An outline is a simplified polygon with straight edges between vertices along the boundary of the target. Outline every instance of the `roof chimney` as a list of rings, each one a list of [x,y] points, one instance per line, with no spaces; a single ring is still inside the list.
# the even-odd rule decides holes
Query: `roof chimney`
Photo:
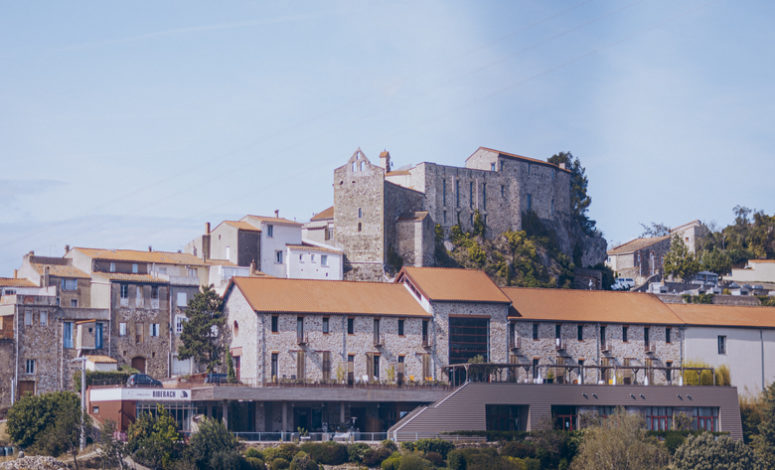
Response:
[[[47,264],[44,269],[43,286],[44,287],[49,287],[50,275],[50,268]]]
[[[256,264],[255,259],[252,259],[250,263],[249,272],[250,275],[254,274],[256,270]]]
[[[67,244],[65,246],[65,254],[67,254],[70,250],[70,246],[71,245]]]
[[[152,247],[150,244],[148,247],[148,251],[151,252],[152,252]]]
[[[17,279],[18,277],[18,269],[14,269],[14,279]]]
[[[210,234],[211,230],[211,227],[210,222],[206,222],[205,225],[205,234]]]
[[[279,218],[279,209],[277,209],[273,212],[275,213],[275,218]]]
[[[380,166],[386,171],[390,171],[391,164],[389,151],[388,153],[387,149],[382,151],[379,156],[380,160]]]

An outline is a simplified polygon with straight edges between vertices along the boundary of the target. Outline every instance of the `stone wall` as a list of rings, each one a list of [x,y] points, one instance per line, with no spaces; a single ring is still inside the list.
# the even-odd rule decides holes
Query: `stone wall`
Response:
[[[13,339],[8,339],[4,338],[0,340],[0,377],[5,378],[0,381],[0,410],[10,407],[11,401],[11,380],[14,376],[15,360],[15,343]],[[4,413],[0,412],[0,414],[4,416]]]

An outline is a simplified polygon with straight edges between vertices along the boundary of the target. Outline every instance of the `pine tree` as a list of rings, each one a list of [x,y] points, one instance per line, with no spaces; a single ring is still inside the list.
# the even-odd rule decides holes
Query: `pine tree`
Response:
[[[192,358],[199,364],[206,364],[207,372],[212,372],[216,366],[220,364],[224,348],[220,336],[225,321],[222,309],[222,300],[214,290],[212,285],[204,288],[191,299],[186,309],[188,321],[184,323],[180,339],[181,343],[178,349],[178,357],[182,360]]]

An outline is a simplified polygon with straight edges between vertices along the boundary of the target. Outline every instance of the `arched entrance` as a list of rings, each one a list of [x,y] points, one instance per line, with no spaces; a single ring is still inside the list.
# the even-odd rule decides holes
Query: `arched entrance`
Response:
[[[137,370],[141,373],[146,373],[146,359],[141,356],[137,356],[131,359],[131,367]]]

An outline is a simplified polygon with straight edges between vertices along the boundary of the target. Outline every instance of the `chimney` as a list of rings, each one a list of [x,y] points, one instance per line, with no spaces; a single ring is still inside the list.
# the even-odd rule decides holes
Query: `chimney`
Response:
[[[205,225],[205,234],[208,235],[209,235],[211,231],[211,227],[210,222],[206,222]]]
[[[255,259],[251,259],[249,270],[249,274],[254,274],[256,270],[256,266]]]
[[[67,244],[65,246],[65,254],[67,254],[70,250],[70,246],[71,245]]]
[[[275,218],[279,218],[279,209],[275,209],[274,214],[275,212]]]
[[[18,269],[14,269],[14,279],[18,279]]]
[[[151,252],[152,252],[152,247],[150,244],[148,247],[148,251]]]
[[[562,163],[559,163],[559,168],[562,169],[566,169],[566,164],[564,162],[560,162]]]
[[[390,155],[388,151],[383,149],[383,153],[382,151],[379,156],[380,160],[380,166],[386,171],[390,171],[391,166]]]
[[[44,271],[43,283],[43,287],[49,287],[50,275],[50,268],[49,266],[45,266]]]

